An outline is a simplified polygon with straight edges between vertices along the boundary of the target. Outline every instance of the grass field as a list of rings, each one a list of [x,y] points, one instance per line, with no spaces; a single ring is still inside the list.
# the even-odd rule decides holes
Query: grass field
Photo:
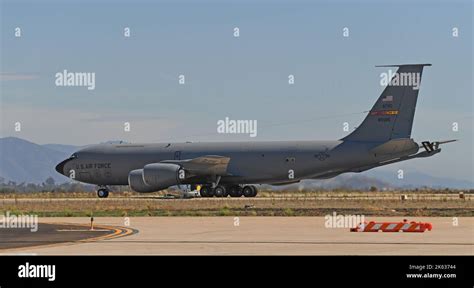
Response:
[[[92,193],[41,193],[19,194],[9,193],[0,196],[0,215],[8,212],[16,214],[36,214],[40,216],[59,216],[64,217],[89,216],[218,216],[323,216],[335,212],[339,214],[359,214],[379,216],[474,216],[473,193],[464,193],[464,199],[459,197],[459,191],[433,190],[426,191],[392,191],[388,192],[350,191],[280,192],[262,191],[257,198],[206,198],[184,199],[161,199],[164,193],[140,194],[129,192],[113,193],[108,199],[99,199]],[[407,199],[401,200],[402,195],[406,195]]]

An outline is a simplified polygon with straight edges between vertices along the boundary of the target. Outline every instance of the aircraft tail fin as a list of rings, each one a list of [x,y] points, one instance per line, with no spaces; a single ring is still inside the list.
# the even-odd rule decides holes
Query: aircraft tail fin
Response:
[[[401,65],[384,65],[375,67],[399,67],[395,73],[386,73],[386,81],[387,85],[382,93],[360,126],[355,129],[352,133],[342,139],[345,141],[377,141],[384,142],[392,139],[405,138],[410,138],[411,134],[416,104],[421,82],[423,68],[426,66],[431,66],[431,64],[405,64]]]

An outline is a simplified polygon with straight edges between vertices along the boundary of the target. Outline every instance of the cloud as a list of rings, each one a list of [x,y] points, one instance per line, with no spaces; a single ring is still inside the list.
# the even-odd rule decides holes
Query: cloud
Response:
[[[32,74],[14,73],[0,73],[0,81],[10,81],[29,80],[34,80],[40,78],[38,74]]]
[[[124,121],[128,121],[127,117],[131,117],[130,121],[131,120],[136,121],[138,122],[154,120],[155,121],[161,120],[165,120],[165,118],[160,116],[150,115],[133,114],[125,115],[122,113],[118,114],[101,115],[97,116],[83,119],[84,121],[93,122],[114,122],[118,121],[122,122]]]

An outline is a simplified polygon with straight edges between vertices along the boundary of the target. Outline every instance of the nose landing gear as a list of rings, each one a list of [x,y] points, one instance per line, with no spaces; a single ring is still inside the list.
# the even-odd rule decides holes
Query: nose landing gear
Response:
[[[99,186],[98,191],[97,189],[97,194],[99,198],[107,198],[109,194],[109,189],[105,186]]]

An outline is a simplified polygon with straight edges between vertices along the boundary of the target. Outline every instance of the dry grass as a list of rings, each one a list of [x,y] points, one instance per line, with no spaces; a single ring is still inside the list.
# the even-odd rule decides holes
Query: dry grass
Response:
[[[426,190],[409,190],[387,191],[353,191],[338,190],[292,191],[281,191],[259,190],[258,194],[258,198],[272,198],[305,199],[315,197],[319,199],[330,198],[365,199],[381,198],[382,199],[399,199],[401,195],[406,195],[411,199],[429,200],[436,198],[459,198],[459,193],[462,192],[468,197],[472,197],[474,194],[473,190],[424,189]],[[97,196],[94,192],[35,192],[31,193],[0,193],[0,199],[27,199],[25,198],[40,199],[69,198],[93,198]],[[164,190],[159,192],[149,193],[144,194],[130,191],[120,192],[112,192],[111,195],[115,198],[146,197],[159,197],[168,194],[179,195],[175,190]]]
[[[465,195],[465,199],[460,199],[457,194],[426,193],[408,194],[408,200],[402,201],[400,197],[406,191],[394,192],[325,192],[305,193],[301,194],[288,192],[263,194],[256,198],[233,198],[161,199],[157,197],[163,193],[141,195],[129,192],[115,193],[105,200],[97,198],[91,193],[36,193],[41,195],[32,194],[15,197],[8,195],[0,199],[0,214],[9,211],[13,213],[33,213],[42,216],[90,216],[92,213],[97,216],[234,216],[245,215],[260,216],[322,216],[335,212],[343,214],[357,214],[387,216],[474,216],[474,204],[472,200],[472,194]]]

